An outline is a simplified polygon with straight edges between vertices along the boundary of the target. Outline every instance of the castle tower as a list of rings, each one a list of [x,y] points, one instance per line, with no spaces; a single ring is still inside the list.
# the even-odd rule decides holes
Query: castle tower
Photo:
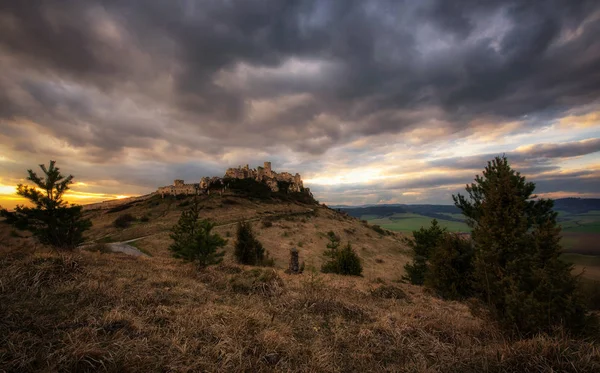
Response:
[[[264,172],[266,176],[271,177],[272,177],[271,162],[264,162]]]
[[[174,180],[174,186],[183,186],[184,184],[184,180],[183,180],[178,179]]]

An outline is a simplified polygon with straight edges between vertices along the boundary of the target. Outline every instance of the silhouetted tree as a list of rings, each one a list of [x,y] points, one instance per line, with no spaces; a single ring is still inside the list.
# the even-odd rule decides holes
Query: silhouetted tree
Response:
[[[413,238],[406,241],[408,245],[413,251],[413,258],[412,263],[407,263],[404,267],[406,274],[403,278],[413,284],[423,286],[428,267],[428,261],[431,253],[439,243],[446,232],[446,228],[440,227],[436,219],[433,219],[430,227],[426,228],[422,227],[417,231],[412,231]]]
[[[221,263],[224,255],[224,251],[219,251],[220,248],[224,247],[227,241],[218,235],[211,232],[216,224],[208,220],[200,218],[200,205],[195,197],[193,202],[187,210],[183,211],[176,226],[173,227],[171,237],[174,241],[169,248],[175,258],[179,258],[196,263],[200,269],[204,268],[209,265]]]
[[[238,263],[250,265],[259,265],[266,264],[265,261],[267,259],[265,255],[265,250],[262,245],[255,237],[249,222],[240,222],[237,226],[236,238],[234,254]]]
[[[473,231],[472,236],[475,245],[474,280],[482,298],[504,325],[515,329],[521,334],[529,334],[541,331],[550,331],[556,326],[561,325],[569,329],[578,330],[588,318],[582,301],[577,293],[578,279],[571,275],[571,266],[560,261],[560,229],[557,225],[552,200],[537,199],[533,193],[536,186],[511,168],[506,157],[497,157],[484,168],[483,176],[477,176],[474,183],[467,186],[468,199],[459,194],[453,197],[456,206],[461,209]]]
[[[17,185],[17,194],[27,199],[32,203],[34,207],[27,207],[19,204],[14,211],[0,210],[0,215],[6,218],[6,222],[13,225],[18,229],[31,231],[40,242],[59,248],[72,249],[83,241],[83,232],[91,227],[91,221],[83,218],[81,206],[69,205],[62,199],[64,194],[69,188],[73,181],[73,175],[63,176],[55,165],[56,161],[50,161],[49,166],[39,165],[44,174],[41,178],[32,169],[27,170],[29,175],[27,179],[35,184],[35,186],[29,186],[21,184]]]

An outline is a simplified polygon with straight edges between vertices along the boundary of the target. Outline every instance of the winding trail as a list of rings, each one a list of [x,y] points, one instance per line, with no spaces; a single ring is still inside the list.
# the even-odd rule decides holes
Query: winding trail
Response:
[[[143,256],[145,257],[149,257],[149,256],[133,246],[127,244],[127,243],[122,242],[118,242],[116,243],[111,243],[105,244],[109,247],[111,251],[116,252],[120,252],[129,255],[137,257]]]

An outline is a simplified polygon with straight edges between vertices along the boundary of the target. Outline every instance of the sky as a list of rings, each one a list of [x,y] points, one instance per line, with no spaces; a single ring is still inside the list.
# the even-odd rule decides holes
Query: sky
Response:
[[[270,160],[275,171],[299,172],[318,200],[330,204],[423,203],[452,204],[452,195],[463,190],[495,155],[506,154],[512,166],[537,185],[536,193],[547,198],[600,196],[600,1],[568,0],[528,1],[429,0],[417,1],[322,0],[275,1],[109,0],[20,1],[0,0],[0,205],[9,208],[22,201],[15,195],[15,185],[28,182],[26,170],[55,159],[63,173],[75,175],[75,183],[66,197],[72,203],[85,203],[149,193],[177,178],[196,183],[203,176],[222,176],[227,167],[249,164],[252,168]]]

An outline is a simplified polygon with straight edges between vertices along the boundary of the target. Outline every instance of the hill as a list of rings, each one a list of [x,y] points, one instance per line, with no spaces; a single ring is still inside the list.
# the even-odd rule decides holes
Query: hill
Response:
[[[202,209],[201,215],[212,220],[217,224],[215,231],[227,239],[226,259],[232,261],[233,245],[237,222],[250,221],[257,236],[275,260],[276,268],[287,269],[290,248],[295,247],[300,251],[300,256],[308,269],[319,269],[323,260],[322,253],[325,249],[327,241],[326,235],[328,231],[333,231],[341,237],[343,243],[350,242],[365,262],[365,277],[372,279],[379,277],[391,280],[399,278],[398,265],[402,266],[408,259],[406,255],[407,250],[402,240],[402,235],[392,232],[385,234],[375,231],[372,226],[347,215],[315,203],[303,203],[296,200],[273,198],[254,198],[232,194],[222,195],[215,194],[196,197]],[[143,252],[154,257],[169,257],[168,247],[171,241],[169,237],[170,231],[182,212],[193,200],[194,196],[164,197],[156,195],[148,199],[125,204],[106,210],[86,210],[85,215],[93,221],[93,227],[88,236],[88,243],[110,243],[126,241]],[[114,221],[121,215],[131,215],[135,221],[127,228],[115,228]]]
[[[276,259],[276,268],[238,266],[232,262],[231,237],[224,264],[198,272],[194,266],[170,257],[168,231],[192,197],[163,199],[157,196],[102,210],[89,210],[85,213],[95,222],[87,238],[94,244],[70,254],[56,254],[0,224],[0,370],[25,372],[29,371],[190,372],[200,371],[257,372],[285,371],[290,372],[438,371],[443,372],[560,371],[583,372],[600,370],[600,360],[595,343],[541,335],[527,340],[507,340],[477,304],[441,301],[417,287],[398,282],[406,258],[401,234],[387,233],[347,215],[313,203],[214,195],[200,197],[204,215],[216,221],[221,235],[232,236],[237,220],[251,221],[259,239]],[[345,277],[317,272],[326,242],[322,234],[332,229],[354,245],[365,266],[364,277]],[[299,247],[301,258],[308,263],[304,275],[284,274],[290,246]],[[135,256],[109,252],[103,243],[133,240],[133,244],[147,255]],[[114,221],[128,213],[135,219],[128,228],[115,228]]]
[[[600,211],[600,199],[586,198],[565,198],[561,199],[555,199],[554,209],[558,211],[563,211],[574,214],[579,214],[586,213],[592,211]]]

